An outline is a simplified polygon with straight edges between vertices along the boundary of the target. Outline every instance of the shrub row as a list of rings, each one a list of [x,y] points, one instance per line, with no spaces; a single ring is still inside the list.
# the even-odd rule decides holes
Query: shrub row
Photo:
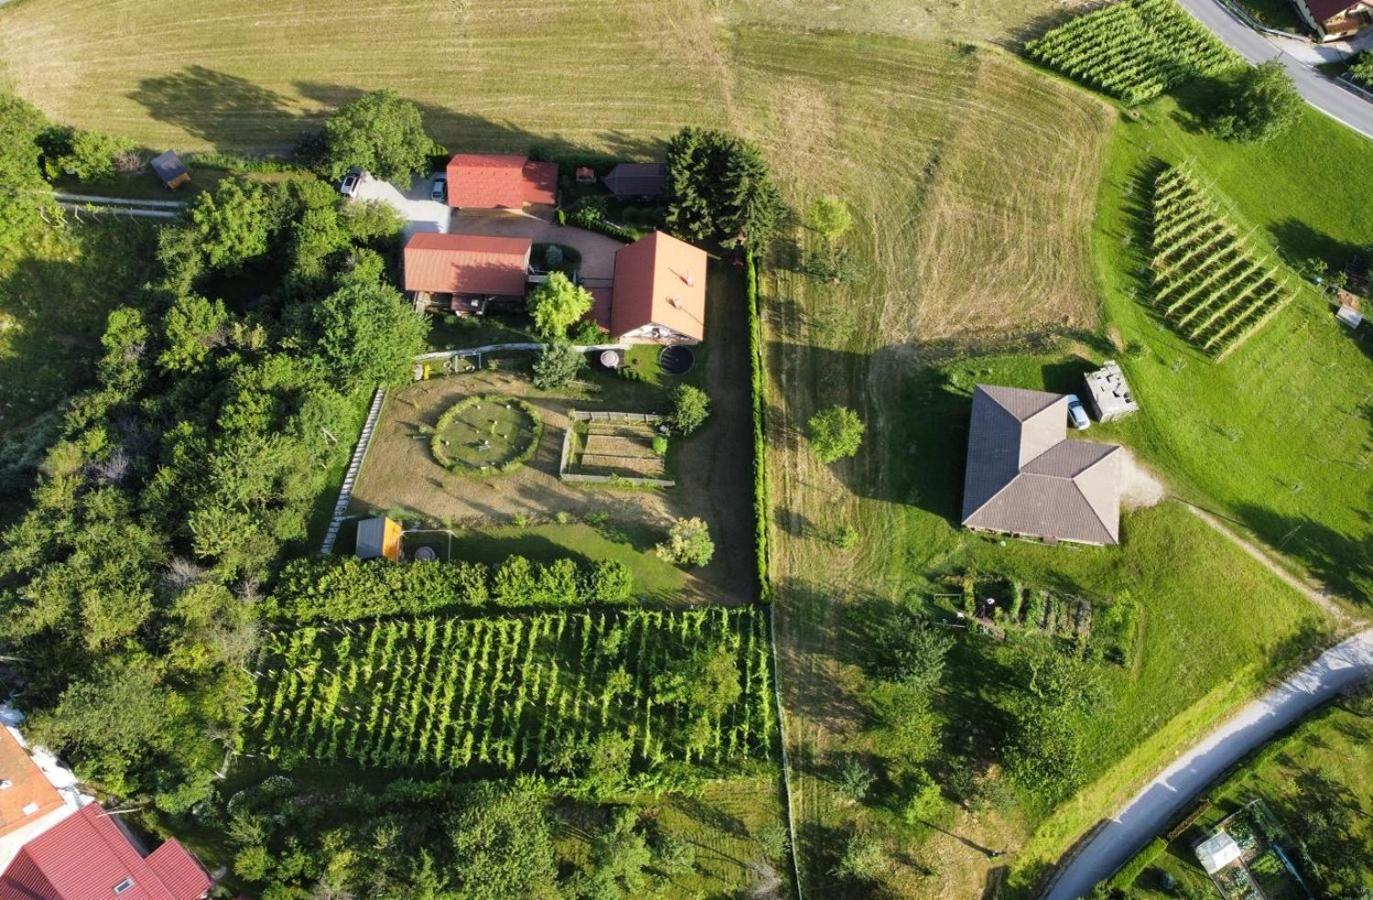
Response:
[[[608,559],[583,566],[568,558],[541,565],[520,556],[513,556],[497,567],[471,562],[423,562],[398,564],[385,559],[364,560],[348,557],[294,559],[284,570],[274,593],[263,602],[263,613],[270,619],[299,622],[350,621],[388,615],[416,615],[462,607],[556,607],[630,603],[634,588],[632,575],[626,564]]]
[[[1127,892],[1142,873],[1147,868],[1164,853],[1169,843],[1163,836],[1157,836],[1113,876],[1108,883],[1109,890]]]
[[[559,211],[560,219],[566,224],[587,230],[600,233],[617,240],[627,243],[632,243],[638,239],[639,235],[629,229],[606,220],[598,211],[593,208],[583,207],[567,213]]]
[[[751,385],[753,420],[754,517],[756,565],[761,601],[770,600],[770,553],[768,531],[768,484],[765,448],[765,362],[763,350],[761,308],[757,282],[757,259],[750,253],[745,264],[747,303],[749,319],[749,344],[751,367]]]

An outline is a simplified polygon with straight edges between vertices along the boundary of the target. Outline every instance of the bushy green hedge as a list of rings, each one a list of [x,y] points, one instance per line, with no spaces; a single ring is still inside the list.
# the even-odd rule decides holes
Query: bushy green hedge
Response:
[[[1167,839],[1161,836],[1157,836],[1137,854],[1110,879],[1108,886],[1111,890],[1124,892],[1128,890],[1143,872],[1147,868],[1165,852],[1168,845]]]
[[[301,622],[354,620],[388,615],[417,615],[463,607],[492,607],[511,608],[625,604],[633,600],[633,576],[623,563],[607,560],[583,566],[570,559],[561,559],[546,565],[536,564],[521,556],[513,556],[496,568],[472,562],[422,562],[396,563],[385,559],[364,560],[348,557],[296,559],[285,567],[275,592],[263,602],[263,614],[270,619]]]
[[[639,235],[629,229],[608,221],[594,208],[583,207],[566,214],[565,219],[568,225],[603,234],[614,239],[628,243],[632,243],[638,239]]]
[[[754,517],[756,565],[761,600],[770,600],[770,555],[768,529],[768,512],[769,508],[767,466],[765,450],[765,363],[762,338],[761,305],[757,282],[757,259],[750,253],[745,264],[747,303],[749,318],[749,340],[751,367],[751,387],[753,418]]]

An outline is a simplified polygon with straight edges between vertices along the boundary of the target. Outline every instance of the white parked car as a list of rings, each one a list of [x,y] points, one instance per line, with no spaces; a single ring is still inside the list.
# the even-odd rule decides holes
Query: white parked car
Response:
[[[363,178],[365,173],[358,169],[354,169],[346,173],[339,185],[339,191],[344,197],[352,198],[356,195],[357,189]]]
[[[1075,430],[1087,430],[1090,426],[1090,419],[1082,402],[1075,394],[1068,394],[1068,414],[1069,422]]]

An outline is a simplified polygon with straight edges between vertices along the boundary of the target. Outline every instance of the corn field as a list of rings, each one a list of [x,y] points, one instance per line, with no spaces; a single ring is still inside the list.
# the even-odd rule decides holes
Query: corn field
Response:
[[[644,768],[670,759],[713,764],[750,757],[768,758],[775,730],[765,615],[751,609],[717,607],[678,611],[618,610],[467,619],[423,618],[281,631],[268,636],[256,666],[257,693],[248,710],[249,748],[276,760],[350,760],[370,766],[432,765],[455,770],[471,766],[508,771],[547,769],[553,746],[614,731],[632,738],[634,762]],[[742,690],[739,700],[710,724],[711,734],[703,749],[689,750],[685,736],[689,715],[676,704],[654,704],[653,680],[672,660],[723,645],[736,657]]]

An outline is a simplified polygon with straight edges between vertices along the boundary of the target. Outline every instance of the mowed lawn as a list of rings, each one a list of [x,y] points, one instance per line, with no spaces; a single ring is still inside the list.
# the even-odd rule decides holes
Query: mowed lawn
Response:
[[[1125,341],[1139,341],[1146,348],[1142,356],[1122,360],[1143,406],[1143,413],[1121,424],[1119,434],[1163,470],[1180,494],[1241,524],[1337,594],[1367,609],[1373,598],[1373,331],[1366,325],[1354,334],[1336,321],[1327,299],[1300,279],[1281,260],[1322,257],[1341,267],[1359,247],[1373,245],[1373,189],[1353,182],[1343,191],[1326,191],[1326,171],[1373,168],[1373,145],[1311,110],[1283,140],[1260,146],[1226,144],[1186,129],[1175,101],[1168,98],[1147,108],[1140,123],[1123,122],[1110,148],[1095,235],[1097,274],[1109,316]],[[1296,300],[1220,363],[1213,362],[1166,329],[1147,304],[1145,227],[1138,216],[1141,174],[1156,159],[1191,162],[1195,170],[1229,201],[1240,227],[1298,290]]]

